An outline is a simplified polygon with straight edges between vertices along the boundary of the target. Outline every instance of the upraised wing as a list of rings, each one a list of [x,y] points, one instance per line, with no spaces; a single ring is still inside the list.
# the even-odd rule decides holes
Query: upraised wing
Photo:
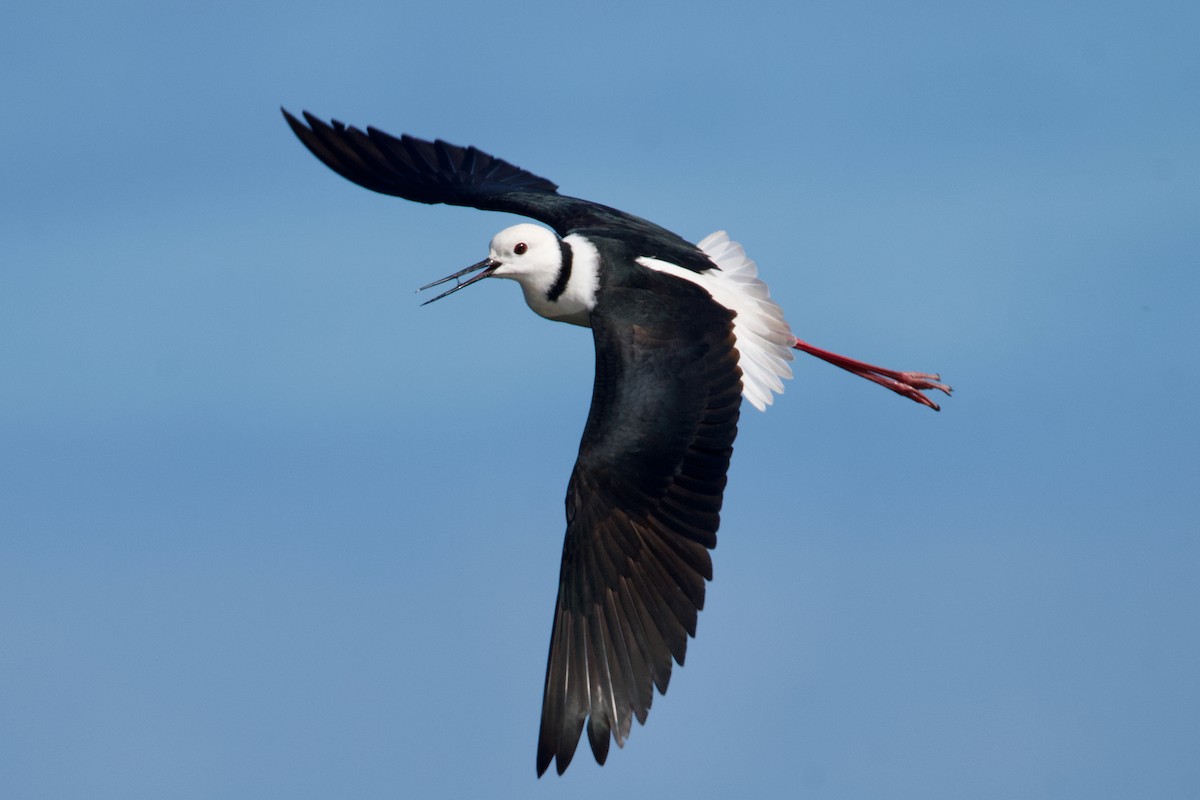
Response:
[[[307,126],[285,110],[281,112],[300,141],[327,166],[354,183],[377,192],[427,204],[441,203],[519,214],[547,224],[562,237],[575,230],[600,229],[613,238],[638,243],[639,251],[632,255],[661,258],[699,272],[714,266],[696,247],[679,236],[645,219],[593,202],[558,194],[555,183],[472,147],[461,147],[441,140],[429,141],[406,135],[398,138],[370,126],[364,132],[335,120],[328,124],[308,112],[302,112]]]

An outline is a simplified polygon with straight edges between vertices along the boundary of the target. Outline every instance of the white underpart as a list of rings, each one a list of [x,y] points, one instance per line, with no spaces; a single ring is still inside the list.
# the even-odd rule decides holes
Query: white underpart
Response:
[[[637,259],[643,266],[688,280],[704,288],[718,303],[735,312],[733,331],[743,377],[743,396],[761,412],[773,403],[773,393],[783,393],[782,379],[793,377],[790,365],[796,340],[784,318],[782,308],[771,299],[768,287],[758,276],[756,263],[747,257],[741,245],[731,240],[724,231],[717,231],[704,239],[697,245],[719,269],[699,273],[670,263],[646,257]]]

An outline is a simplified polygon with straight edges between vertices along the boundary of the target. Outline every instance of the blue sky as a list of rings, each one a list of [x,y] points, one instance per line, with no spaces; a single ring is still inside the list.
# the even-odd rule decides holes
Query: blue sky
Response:
[[[1187,3],[676,4],[447,3],[63,4],[16,1],[0,27],[0,143],[0,763],[2,794],[15,798],[601,797],[1178,798],[1200,796],[1200,570],[1196,343],[1200,342],[1200,56],[1194,42],[1200,14]],[[811,359],[768,414],[744,409],[706,611],[669,693],[602,770],[583,751],[565,776],[534,780],[534,748],[563,526],[562,499],[591,392],[590,335],[534,317],[509,282],[490,282],[423,309],[412,290],[482,257],[490,236],[515,218],[385,199],[342,181],[303,150],[280,119],[278,106],[484,148],[584,196],[651,218],[694,240],[721,227],[746,246],[801,337],[887,366],[940,371],[958,390],[937,415]]]

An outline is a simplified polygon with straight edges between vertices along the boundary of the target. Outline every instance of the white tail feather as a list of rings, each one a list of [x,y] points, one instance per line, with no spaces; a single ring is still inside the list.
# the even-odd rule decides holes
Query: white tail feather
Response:
[[[747,257],[741,245],[731,240],[724,231],[717,231],[704,239],[697,245],[719,269],[699,273],[648,257],[637,259],[642,265],[689,280],[705,289],[715,300],[736,313],[734,321],[734,335],[743,377],[743,396],[761,412],[772,403],[774,393],[783,393],[782,379],[791,379],[792,373],[789,363],[793,357],[792,349],[796,340],[784,318],[782,308],[771,299],[768,287],[758,278],[756,262]]]

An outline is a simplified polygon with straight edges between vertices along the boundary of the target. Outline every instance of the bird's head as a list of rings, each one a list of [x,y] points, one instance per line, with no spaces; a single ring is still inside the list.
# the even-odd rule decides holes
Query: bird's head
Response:
[[[556,281],[563,259],[561,240],[553,231],[531,223],[523,223],[504,229],[491,239],[489,257],[460,271],[422,287],[422,291],[455,279],[457,285],[424,303],[433,302],[487,277],[500,277],[518,280],[527,292],[545,292]],[[472,275],[463,281],[464,275]]]
[[[497,277],[505,277],[536,285],[543,282],[548,286],[557,277],[562,261],[562,255],[559,237],[553,232],[536,224],[523,223],[505,229],[494,236],[490,244],[490,260],[498,264],[492,274]]]

